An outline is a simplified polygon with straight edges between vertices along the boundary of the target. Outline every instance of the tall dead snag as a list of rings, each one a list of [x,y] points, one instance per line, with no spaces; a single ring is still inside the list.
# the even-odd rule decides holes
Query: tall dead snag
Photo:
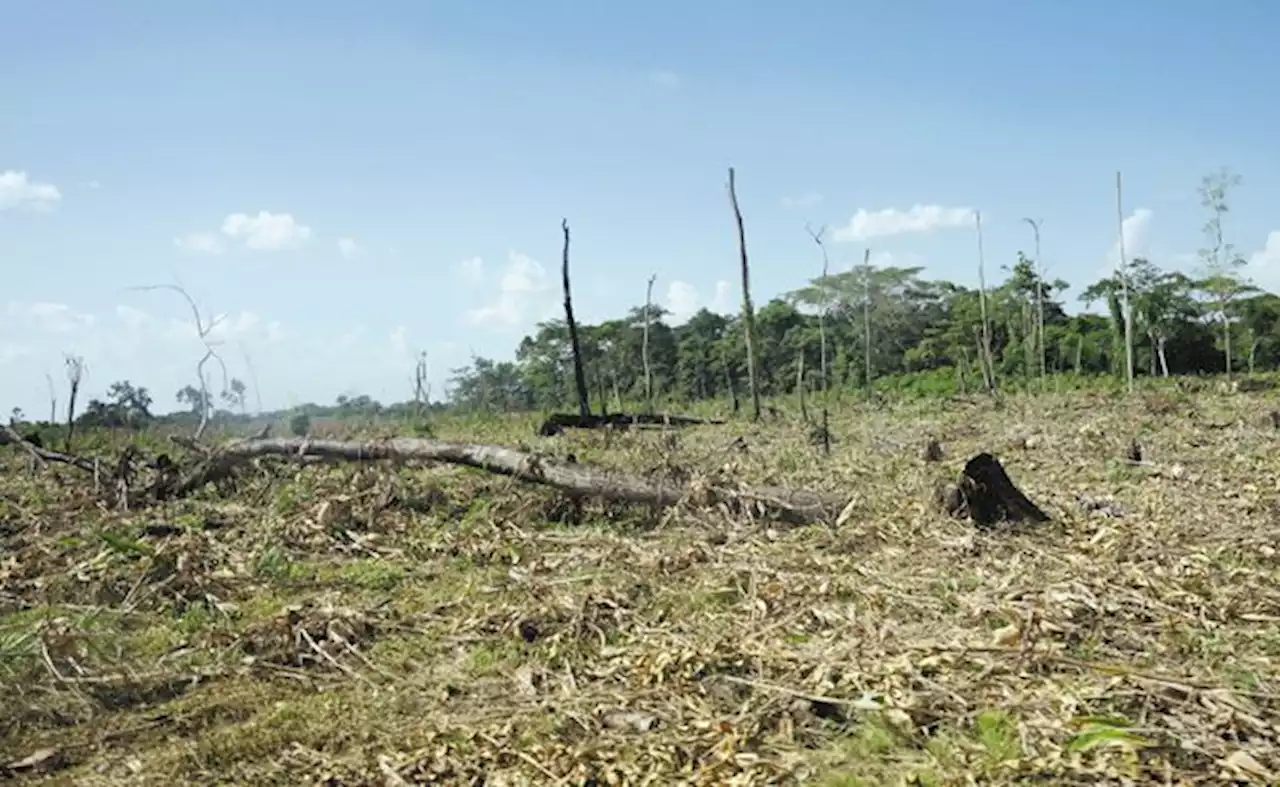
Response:
[[[50,409],[49,424],[56,424],[57,420],[57,399],[56,388],[51,374],[47,372],[45,374],[48,390],[50,405]]]
[[[980,305],[981,329],[981,336],[979,348],[980,362],[983,374],[984,384],[989,393],[994,393],[996,389],[995,369],[992,356],[990,321],[987,308],[987,296],[985,278],[985,257],[981,215],[980,211],[975,210],[974,214],[978,248],[979,301]]]
[[[748,379],[753,409],[753,420],[759,420],[761,416],[760,396],[757,381],[757,361],[755,335],[755,316],[750,294],[748,253],[745,238],[744,222],[736,192],[735,171],[731,166],[728,171],[728,191],[736,223],[739,248],[740,252],[743,299],[742,309],[747,360]]]
[[[1123,325],[1124,332],[1127,391],[1133,394],[1134,386],[1134,352],[1132,316],[1129,287],[1130,272],[1127,265],[1124,235],[1124,226],[1122,180],[1121,172],[1117,170],[1115,180],[1116,204],[1118,227],[1118,251],[1117,274],[1121,285]]]
[[[652,292],[656,278],[656,274],[650,277],[647,284],[642,343],[643,368],[645,381],[646,413],[652,414],[654,410],[653,401],[653,391],[650,352],[650,335]]]
[[[797,352],[797,380],[796,384],[802,418],[807,425],[810,421],[806,402],[805,381],[805,347],[801,346]]]
[[[416,361],[413,379],[413,396],[415,416],[420,422],[425,419],[427,410],[430,405],[429,365],[427,351],[421,350]]]
[[[963,470],[958,484],[940,489],[940,502],[949,513],[958,516],[967,516],[980,527],[989,527],[1001,521],[1020,522],[1047,522],[1051,518],[1015,486],[999,461],[989,453],[980,453],[969,459]]]
[[[825,455],[830,455],[829,410],[828,406],[829,388],[825,323],[829,305],[824,288],[824,294],[820,305],[818,318],[820,341],[820,371],[822,398],[820,433],[820,442]],[[825,245],[824,237],[826,229],[825,225],[816,232],[806,225],[807,230],[822,254],[822,280],[825,286],[829,272],[829,259]]]
[[[563,242],[562,263],[562,283],[564,298],[564,307],[571,346],[573,362],[575,383],[580,415],[583,419],[589,419],[591,414],[577,326],[573,313],[569,267],[570,229],[566,219],[562,219]]]
[[[65,358],[66,371],[69,387],[69,397],[66,416],[66,433],[64,443],[64,451],[69,453],[72,449],[75,421],[75,411],[77,398],[85,369],[84,357],[67,354]]]

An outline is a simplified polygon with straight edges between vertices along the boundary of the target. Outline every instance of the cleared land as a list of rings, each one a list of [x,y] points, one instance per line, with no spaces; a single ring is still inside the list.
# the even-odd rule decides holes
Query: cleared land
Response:
[[[65,467],[29,474],[25,455],[0,448],[0,757],[22,781],[69,784],[789,784],[1100,784],[1121,777],[1161,784],[1275,780],[1280,768],[1280,435],[1266,418],[1274,396],[1157,393],[1126,398],[1097,394],[934,403],[833,413],[834,453],[824,460],[800,423],[697,427],[674,434],[579,432],[548,439],[533,437],[534,418],[440,427],[441,437],[536,447],[557,456],[686,483],[724,479],[841,494],[854,499],[841,526],[784,527],[687,505],[661,513],[589,503],[579,509],[550,491],[475,471],[444,466],[294,465],[272,460],[242,473],[235,487],[125,514],[95,503],[88,474]],[[1018,485],[1057,519],[1049,525],[984,532],[935,510],[935,481],[952,480],[966,458],[985,449],[997,453]],[[939,437],[947,454],[938,464],[919,457],[927,436]],[[1143,463],[1125,460],[1134,437],[1143,445]]]

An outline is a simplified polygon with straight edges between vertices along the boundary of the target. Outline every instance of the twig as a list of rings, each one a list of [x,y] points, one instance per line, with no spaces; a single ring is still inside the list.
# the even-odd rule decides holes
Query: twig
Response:
[[[862,710],[880,710],[883,706],[879,703],[862,698],[857,699],[841,698],[809,693],[783,686],[723,674],[714,676],[721,680],[765,691],[783,694],[812,702],[850,707]]]
[[[481,731],[478,735],[499,750],[509,751],[550,779],[556,784],[566,784],[566,779],[556,774],[547,767],[526,753],[519,750],[503,744],[487,733]]]

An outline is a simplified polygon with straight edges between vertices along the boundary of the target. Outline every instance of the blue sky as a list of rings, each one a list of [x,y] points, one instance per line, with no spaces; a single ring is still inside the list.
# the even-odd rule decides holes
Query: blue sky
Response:
[[[724,189],[728,165],[737,167],[758,303],[802,284],[821,264],[803,225],[828,225],[834,264],[846,268],[869,246],[881,262],[924,265],[928,275],[976,284],[976,240],[967,211],[982,209],[989,278],[1032,240],[1024,216],[1044,219],[1044,261],[1051,274],[1085,284],[1105,271],[1117,237],[1113,173],[1123,169],[1129,250],[1170,266],[1191,266],[1203,218],[1194,190],[1201,175],[1225,164],[1243,175],[1228,229],[1260,285],[1280,285],[1280,156],[1276,145],[1279,6],[1258,2],[810,2],[759,4],[654,0],[642,4],[547,2],[89,2],[0,0],[0,406],[47,411],[46,372],[62,387],[62,353],[79,352],[89,363],[88,395],[123,377],[150,387],[162,411],[176,406],[172,393],[190,381],[202,348],[178,295],[129,287],[181,282],[208,312],[227,315],[215,332],[231,374],[252,381],[266,408],[360,392],[393,401],[408,397],[414,353],[429,352],[435,393],[471,352],[505,359],[535,322],[556,313],[561,217],[572,223],[575,293],[581,318],[599,320],[643,302],[646,279],[656,273],[658,297],[681,316],[702,304],[728,312],[738,303],[735,237]]]

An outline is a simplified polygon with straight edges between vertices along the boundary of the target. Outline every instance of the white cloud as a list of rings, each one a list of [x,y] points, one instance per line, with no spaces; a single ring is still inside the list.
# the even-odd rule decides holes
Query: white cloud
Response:
[[[671,314],[674,323],[683,323],[699,309],[699,302],[697,290],[693,285],[683,281],[674,280],[668,286],[665,298],[665,306]]]
[[[1250,255],[1247,270],[1247,275],[1254,279],[1256,283],[1269,289],[1275,288],[1280,282],[1280,231],[1271,231],[1267,236],[1264,247]]]
[[[217,235],[207,232],[194,232],[174,239],[174,245],[183,250],[194,252],[212,254],[220,254],[224,249],[222,242]]]
[[[407,327],[403,325],[399,325],[389,334],[389,344],[393,358],[397,360],[408,360],[410,356],[407,332]]]
[[[81,184],[86,188],[92,190],[97,190],[102,188],[102,184],[96,180],[89,180]]]
[[[649,73],[649,79],[650,83],[660,88],[671,90],[680,88],[683,84],[683,78],[677,73],[670,70],[654,70]]]
[[[733,295],[730,282],[723,280],[718,280],[715,284],[715,289],[713,299],[708,305],[708,309],[714,313],[725,314],[734,310],[734,295]]]
[[[140,310],[130,306],[121,304],[116,306],[116,312],[117,318],[132,330],[139,330],[151,324],[153,320],[148,314]]]
[[[782,208],[789,210],[800,210],[814,208],[821,204],[824,200],[823,195],[813,192],[809,192],[796,196],[786,196],[781,200]]]
[[[833,234],[833,239],[838,242],[863,241],[878,237],[915,233],[928,233],[938,230],[974,225],[974,209],[967,207],[950,207],[916,204],[906,211],[890,208],[874,211],[859,209],[846,226],[837,228]]]
[[[484,263],[482,258],[478,257],[474,257],[460,262],[457,267],[458,273],[468,284],[477,285],[483,282],[484,278]]]
[[[37,302],[25,305],[12,302],[7,306],[10,315],[34,324],[43,330],[61,334],[71,333],[79,329],[91,327],[95,322],[95,318],[92,314],[82,313],[65,304],[53,302]]]
[[[726,280],[715,281],[713,298],[704,303],[695,286],[680,280],[675,280],[668,285],[664,298],[664,306],[671,314],[672,322],[676,324],[683,323],[704,307],[715,313],[724,314],[732,311],[733,296],[731,283]]]
[[[1153,212],[1146,208],[1136,208],[1133,213],[1122,220],[1121,227],[1121,233],[1124,243],[1125,259],[1130,262],[1137,257],[1146,257],[1149,253],[1149,241]],[[1111,245],[1107,260],[1108,267],[1113,270],[1118,263],[1120,258],[1119,240]]]
[[[337,244],[341,254],[346,259],[351,260],[360,256],[364,251],[353,238],[344,237],[338,239]]]
[[[37,210],[50,209],[61,200],[62,195],[58,188],[51,184],[31,180],[26,171],[6,170],[0,173],[0,210],[22,207],[30,207]]]
[[[244,213],[232,213],[225,218],[221,227],[222,233],[233,239],[242,240],[247,248],[259,250],[277,250],[297,247],[308,240],[312,233],[311,228],[298,223],[290,213],[273,214],[267,211],[260,211],[255,217]]]
[[[299,247],[312,236],[312,228],[297,222],[290,213],[273,214],[267,211],[260,211],[256,216],[243,213],[233,213],[226,216],[220,228],[221,235],[233,241],[241,241],[246,248],[257,250],[279,250]],[[214,232],[197,231],[175,239],[174,245],[188,251],[213,254],[221,253],[225,249],[224,239]],[[351,238],[343,238],[338,241],[339,249],[349,258],[360,250]]]
[[[32,349],[28,346],[8,341],[0,341],[0,366],[22,358],[32,355]]]
[[[508,255],[508,261],[499,281],[498,293],[489,303],[467,312],[466,319],[470,324],[509,327],[515,327],[525,320],[531,309],[535,309],[540,304],[545,305],[546,296],[550,290],[550,283],[545,270],[539,263],[528,256],[511,250]]]
[[[1264,248],[1252,254],[1249,260],[1249,264],[1254,267],[1261,268],[1280,267],[1280,231],[1273,231],[1268,234],[1265,243]]]

